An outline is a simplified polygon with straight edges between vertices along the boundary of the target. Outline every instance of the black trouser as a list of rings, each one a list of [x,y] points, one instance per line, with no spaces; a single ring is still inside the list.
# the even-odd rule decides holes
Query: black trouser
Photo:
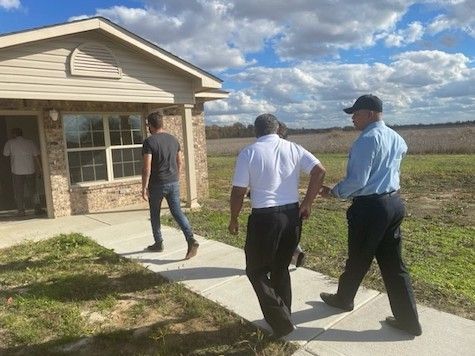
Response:
[[[393,314],[400,323],[408,327],[418,326],[418,315],[410,278],[401,256],[401,237],[400,226],[405,214],[405,207],[398,194],[367,198],[356,198],[347,211],[348,229],[348,257],[344,271],[339,280],[339,285],[337,294],[342,302],[346,304],[352,303],[361,282],[368,270],[374,257],[376,257],[385,285]]]
[[[247,237],[245,246],[246,262],[246,273],[256,293],[265,319],[275,332],[289,329],[292,325],[290,317],[291,311],[291,284],[288,268],[294,251],[300,239],[301,221],[300,223],[298,204],[293,204],[280,209],[280,207],[260,209],[254,209],[248,220]]]

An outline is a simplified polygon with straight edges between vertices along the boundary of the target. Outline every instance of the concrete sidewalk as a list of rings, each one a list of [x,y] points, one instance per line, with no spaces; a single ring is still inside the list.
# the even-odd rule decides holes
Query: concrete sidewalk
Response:
[[[200,246],[197,256],[189,260],[184,260],[187,245],[181,232],[169,227],[163,227],[165,251],[161,253],[148,252],[143,249],[153,242],[147,209],[132,209],[127,211],[98,213],[54,219],[41,219],[0,221],[0,248],[7,247],[27,240],[40,240],[60,233],[79,232],[91,237],[100,244],[140,263],[171,280],[182,283],[192,290],[220,304],[246,319],[265,329],[270,330],[263,318],[254,292],[245,274],[245,260],[243,250],[222,243],[197,236]],[[424,335],[416,338],[386,325],[383,321],[391,312],[386,294],[360,287],[355,303],[355,309],[351,312],[341,312],[323,303],[319,297],[321,291],[334,292],[337,286],[335,281],[319,273],[303,268],[291,270],[293,293],[293,319],[298,329],[285,338],[301,347],[294,355],[419,355],[475,355],[475,322],[423,306],[418,306]]]

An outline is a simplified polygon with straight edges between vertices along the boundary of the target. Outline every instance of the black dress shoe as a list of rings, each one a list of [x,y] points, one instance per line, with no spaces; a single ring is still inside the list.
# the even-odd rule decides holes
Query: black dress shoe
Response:
[[[305,262],[306,257],[304,252],[299,252],[299,253],[297,257],[295,265],[297,268],[303,266]]]
[[[281,338],[291,333],[292,332],[298,328],[295,325],[291,324],[288,328],[281,330],[274,330],[270,336],[277,339]]]
[[[341,302],[337,294],[332,294],[324,292],[320,293],[321,298],[327,305],[347,311],[351,311],[355,308],[353,303],[349,304],[345,304]]]
[[[414,327],[406,327],[399,322],[396,318],[392,316],[388,316],[385,321],[390,326],[397,329],[405,331],[411,334],[417,336],[421,336],[422,332],[420,324]]]

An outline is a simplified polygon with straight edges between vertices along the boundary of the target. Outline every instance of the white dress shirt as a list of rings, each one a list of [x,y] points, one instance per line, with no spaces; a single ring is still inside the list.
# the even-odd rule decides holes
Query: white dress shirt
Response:
[[[298,190],[300,174],[300,171],[310,173],[314,166],[320,163],[317,158],[298,144],[282,139],[276,133],[259,137],[256,142],[244,148],[239,154],[236,162],[235,171],[232,184],[238,187],[250,187],[251,199],[252,208],[261,208],[285,205],[298,202],[299,198]]]

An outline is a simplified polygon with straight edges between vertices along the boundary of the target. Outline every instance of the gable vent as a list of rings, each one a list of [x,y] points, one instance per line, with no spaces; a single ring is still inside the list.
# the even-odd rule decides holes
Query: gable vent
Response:
[[[81,76],[107,78],[114,78],[118,79],[122,77],[122,71],[117,60],[109,49],[101,44],[93,43],[85,43],[77,47],[72,53],[70,61],[70,70],[72,75]]]

